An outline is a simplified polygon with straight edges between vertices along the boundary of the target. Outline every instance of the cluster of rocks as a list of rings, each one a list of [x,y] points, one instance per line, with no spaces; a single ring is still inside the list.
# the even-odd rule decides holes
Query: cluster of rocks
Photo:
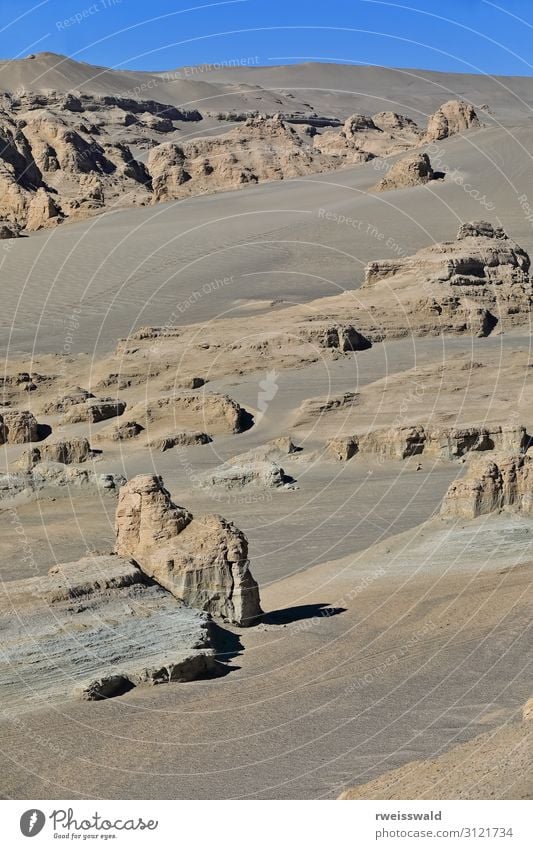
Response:
[[[524,426],[507,426],[503,425],[460,427],[425,427],[421,425],[409,425],[375,430],[363,435],[337,436],[329,440],[326,447],[330,456],[340,461],[348,460],[357,454],[373,454],[391,459],[402,459],[423,454],[450,460],[464,457],[467,453],[493,450],[510,451],[521,451],[528,447],[530,439]]]
[[[257,114],[236,116],[236,126],[222,135],[183,139],[180,123],[200,121],[203,116],[196,110],[181,109],[160,103],[123,97],[49,93],[4,95],[0,103],[0,237],[8,239],[18,235],[22,229],[33,231],[56,226],[64,220],[90,216],[112,205],[140,205],[249,184],[328,170],[411,149],[420,145],[480,125],[472,106],[457,100],[443,105],[429,120],[426,134],[410,118],[386,111],[373,116],[351,115],[338,131],[339,120],[307,116]],[[147,158],[132,151],[149,150]],[[317,129],[334,126],[320,134]],[[162,135],[171,140],[161,142]]]

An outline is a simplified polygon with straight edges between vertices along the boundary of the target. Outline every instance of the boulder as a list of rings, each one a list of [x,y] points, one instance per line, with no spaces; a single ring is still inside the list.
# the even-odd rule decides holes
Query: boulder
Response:
[[[6,442],[13,444],[38,441],[40,437],[39,425],[33,414],[29,411],[8,410],[4,411],[0,415],[0,444]]]
[[[393,189],[408,188],[423,185],[434,179],[434,174],[429,157],[426,153],[413,153],[393,164],[384,178],[374,187],[375,191],[387,191]]]
[[[463,132],[470,129],[482,126],[472,105],[460,100],[450,100],[443,104],[429,119],[427,129],[423,141],[428,142],[438,141]]]
[[[240,625],[253,625],[261,614],[258,587],[250,572],[246,536],[231,523],[219,516],[211,515],[195,517],[187,510],[174,504],[160,477],[153,475],[138,475],[121,488],[116,514],[116,552],[122,556],[133,559],[144,572],[184,602]]]
[[[0,500],[27,499],[32,499],[42,493],[62,495],[67,494],[70,488],[83,488],[88,487],[100,492],[116,495],[118,490],[125,482],[125,478],[121,474],[98,473],[93,470],[73,465],[68,465],[47,461],[40,461],[30,469],[7,474],[0,474]]]

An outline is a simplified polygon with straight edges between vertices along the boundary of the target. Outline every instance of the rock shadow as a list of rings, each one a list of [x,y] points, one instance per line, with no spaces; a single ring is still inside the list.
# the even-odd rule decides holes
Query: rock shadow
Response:
[[[314,604],[301,605],[273,611],[264,614],[262,621],[266,624],[273,625],[285,625],[299,621],[326,618],[340,614],[346,611],[346,608],[340,607],[333,607],[326,603],[318,603]]]

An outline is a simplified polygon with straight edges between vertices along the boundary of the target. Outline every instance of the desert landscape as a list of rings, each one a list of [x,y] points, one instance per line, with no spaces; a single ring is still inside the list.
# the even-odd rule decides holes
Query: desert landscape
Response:
[[[6,799],[532,799],[532,791],[531,583],[533,578],[533,420],[531,322],[533,299],[533,78],[442,73],[316,62],[144,72],[113,70],[44,51],[4,63],[0,71],[0,267],[3,285],[0,435],[1,598],[0,733],[4,761],[0,793]]]

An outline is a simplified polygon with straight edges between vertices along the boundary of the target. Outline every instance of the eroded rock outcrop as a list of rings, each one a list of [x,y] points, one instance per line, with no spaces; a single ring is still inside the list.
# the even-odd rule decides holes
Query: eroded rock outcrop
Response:
[[[138,475],[120,489],[116,517],[116,550],[118,554],[134,560],[143,571],[184,602],[240,625],[252,625],[261,614],[258,587],[250,572],[246,537],[230,522],[217,515],[193,517],[189,511],[174,504],[161,479],[154,475]]]
[[[120,695],[135,686],[185,681],[218,672],[211,640],[209,618],[207,614],[181,604],[160,586],[147,582],[145,574],[128,560],[117,556],[95,556],[55,566],[44,576],[3,583],[0,599],[3,662],[0,669],[4,711],[15,712],[61,701],[73,695],[90,701]]]
[[[402,459],[423,454],[434,456],[446,460],[451,460],[463,457],[470,452],[496,451],[521,451],[529,445],[529,439],[524,426],[489,425],[485,426],[455,427],[425,427],[421,425],[408,425],[396,427],[379,429],[360,435],[337,436],[327,441],[326,447],[329,454],[337,460],[346,461],[358,453],[365,454],[374,454],[392,459]]]
[[[41,437],[39,425],[34,415],[29,411],[8,410],[4,411],[0,415],[0,445],[7,442],[13,444],[39,441]]]
[[[39,188],[32,198],[29,204],[25,228],[28,232],[56,226],[60,223],[62,219],[61,210],[52,197],[47,192],[44,188]]]
[[[533,456],[528,453],[520,455],[496,454],[488,458],[477,458],[470,465],[464,478],[454,481],[450,486],[442,503],[441,514],[449,518],[474,519],[478,516],[507,508],[527,513],[533,512]]]
[[[508,325],[523,322],[530,311],[533,300],[533,286],[529,275],[530,259],[527,252],[509,238],[502,229],[487,222],[473,222],[461,226],[455,241],[438,243],[422,249],[412,256],[397,259],[372,262],[366,266],[364,288],[385,284],[393,288],[402,299],[411,297],[409,289],[415,286],[419,296],[409,309],[417,323],[431,313],[446,326],[450,323],[460,326],[465,323],[478,331],[478,335],[486,335],[501,321]]]
[[[293,488],[295,481],[285,473],[284,469],[275,461],[243,455],[219,466],[214,471],[207,474],[202,478],[202,484],[207,487],[216,489],[220,487],[229,490],[238,490],[248,487],[263,489]]]
[[[254,117],[247,120],[224,135],[195,139],[178,144],[173,143],[161,144],[151,150],[148,158],[147,167],[152,182],[154,202],[174,199],[205,191],[223,188],[234,188],[247,184],[261,181],[302,175],[310,171],[320,170],[320,163],[315,163],[312,148],[302,140],[298,134],[279,117],[270,118]]]
[[[213,440],[208,434],[199,431],[193,432],[185,431],[163,436],[149,443],[148,447],[152,449],[164,452],[176,447],[183,447],[197,445],[204,445],[209,443]]]
[[[477,128],[481,126],[479,119],[473,106],[464,101],[456,100],[450,100],[443,104],[429,119],[424,141],[429,142],[441,140],[473,128]]]
[[[67,423],[76,423],[83,422],[96,423],[123,415],[126,408],[126,403],[120,400],[111,398],[91,398],[80,403],[71,405],[65,414],[64,421]]]
[[[402,188],[406,188],[424,185],[434,179],[434,174],[429,157],[426,153],[414,153],[394,163],[389,170],[386,176],[375,186],[374,190],[379,192]]]
[[[125,482],[125,478],[119,474],[100,472],[75,465],[66,465],[60,462],[41,461],[28,470],[5,474],[0,474],[0,500],[11,500],[20,501],[31,500],[42,495],[66,495],[71,488],[87,488],[104,493],[116,495],[118,490]]]
[[[60,463],[65,465],[82,463],[91,458],[94,454],[87,439],[80,437],[75,437],[68,439],[64,439],[57,442],[45,443],[39,446],[35,446],[22,453],[16,464],[16,468],[29,471],[42,462]]]

